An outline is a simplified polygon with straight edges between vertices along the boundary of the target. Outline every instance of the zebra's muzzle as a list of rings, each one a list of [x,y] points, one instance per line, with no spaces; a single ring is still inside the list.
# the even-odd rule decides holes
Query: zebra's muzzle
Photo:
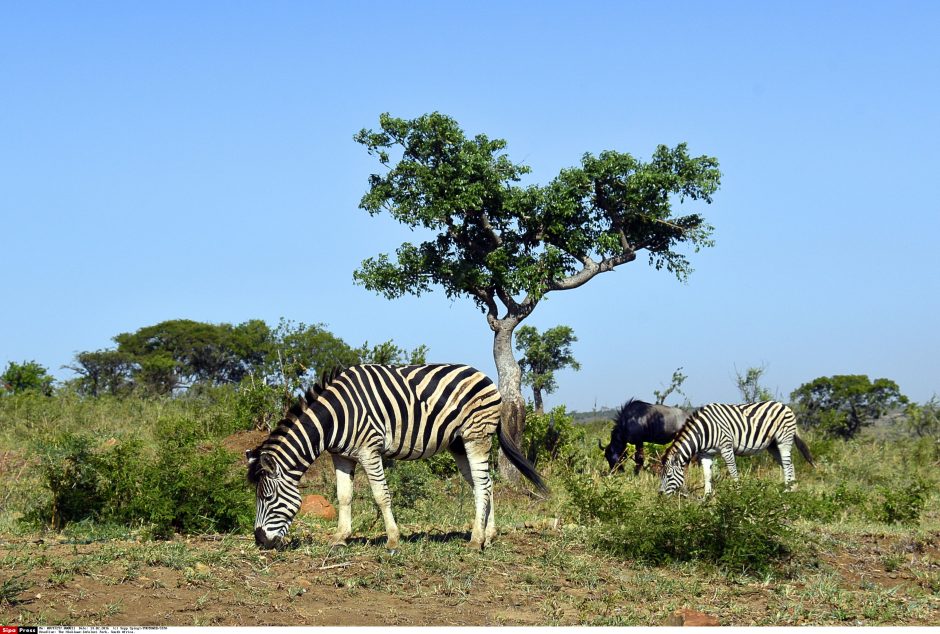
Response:
[[[256,527],[254,533],[256,545],[264,549],[272,549],[277,547],[278,538],[269,538],[265,530],[261,527]]]

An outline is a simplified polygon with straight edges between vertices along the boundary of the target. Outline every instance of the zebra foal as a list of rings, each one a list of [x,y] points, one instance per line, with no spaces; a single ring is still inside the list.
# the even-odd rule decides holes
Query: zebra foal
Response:
[[[352,483],[356,464],[363,466],[375,501],[382,513],[387,535],[387,549],[398,548],[400,534],[393,515],[382,458],[409,460],[429,457],[446,448],[454,457],[462,475],[474,489],[475,513],[470,545],[481,550],[496,535],[489,461],[493,434],[511,463],[541,490],[548,491],[541,478],[500,426],[502,399],[493,381],[471,366],[452,364],[396,366],[366,364],[345,369],[314,388],[299,400],[260,446],[247,452],[249,481],[256,485],[255,541],[261,547],[271,547],[282,539],[301,505],[298,481],[318,456],[325,451],[331,455],[337,479],[338,525],[332,543],[342,546],[351,534]]]
[[[686,468],[693,457],[698,456],[702,466],[706,496],[711,493],[711,466],[715,455],[721,455],[732,478],[739,479],[734,455],[751,455],[767,449],[782,468],[785,485],[795,480],[791,454],[794,443],[808,463],[814,464],[807,445],[798,435],[794,414],[787,405],[774,401],[765,402],[734,405],[713,403],[702,407],[690,416],[663,457],[663,472],[661,478],[660,493],[672,494],[683,485]]]

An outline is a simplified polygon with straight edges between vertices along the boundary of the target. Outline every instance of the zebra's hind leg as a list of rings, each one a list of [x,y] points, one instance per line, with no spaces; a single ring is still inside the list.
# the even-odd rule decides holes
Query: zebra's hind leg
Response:
[[[331,544],[333,546],[345,546],[348,538],[351,534],[351,503],[353,495],[353,481],[356,462],[348,458],[333,454],[332,458],[335,470],[338,505],[338,525]]]
[[[728,471],[731,478],[736,481],[739,479],[739,474],[737,469],[735,456],[733,447],[729,444],[721,447],[719,450],[723,459],[727,466]]]
[[[461,460],[456,460],[461,472],[473,488],[475,503],[475,517],[469,545],[472,549],[483,549],[496,533],[492,495],[492,483],[489,467],[489,458],[492,442],[490,436],[482,439],[464,441],[466,467],[461,465]]]
[[[382,513],[386,529],[387,539],[386,548],[391,551],[397,550],[399,545],[400,533],[394,518],[391,507],[391,498],[385,475],[381,456],[377,451],[361,450],[359,454],[359,462],[367,474],[374,500]]]
[[[777,447],[779,454],[779,462],[783,471],[784,484],[789,488],[795,487],[795,474],[791,455],[792,445],[788,443],[784,444],[778,444]]]

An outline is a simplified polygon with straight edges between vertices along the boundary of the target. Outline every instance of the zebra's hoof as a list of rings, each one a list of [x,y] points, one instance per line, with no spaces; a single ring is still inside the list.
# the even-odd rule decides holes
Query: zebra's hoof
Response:
[[[484,542],[471,540],[471,541],[467,543],[467,548],[470,550],[479,552],[483,551],[485,546]]]
[[[387,548],[387,552],[389,556],[394,556],[399,554],[399,549],[397,548]]]

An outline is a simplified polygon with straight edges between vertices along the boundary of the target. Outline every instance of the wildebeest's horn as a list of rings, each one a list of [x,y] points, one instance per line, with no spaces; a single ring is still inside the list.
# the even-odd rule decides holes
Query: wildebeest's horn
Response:
[[[598,448],[602,450],[604,449],[604,447],[600,439],[597,439]]]

